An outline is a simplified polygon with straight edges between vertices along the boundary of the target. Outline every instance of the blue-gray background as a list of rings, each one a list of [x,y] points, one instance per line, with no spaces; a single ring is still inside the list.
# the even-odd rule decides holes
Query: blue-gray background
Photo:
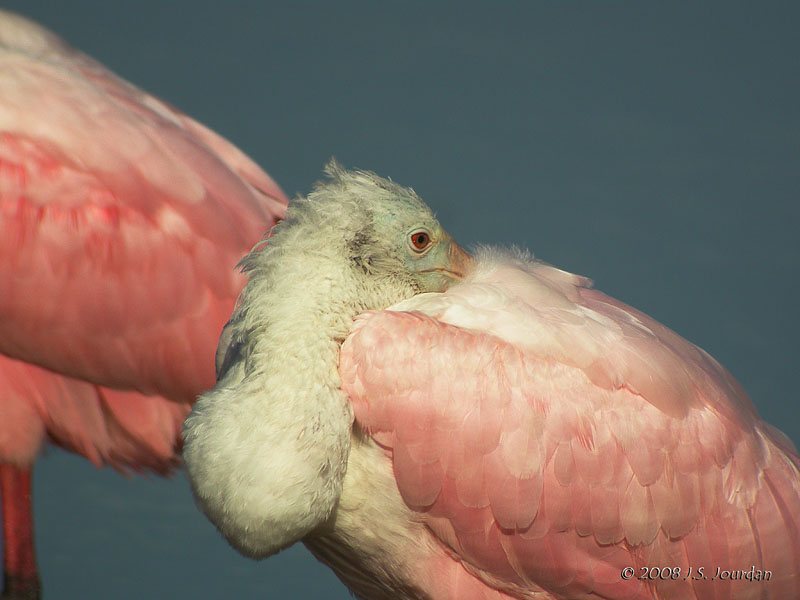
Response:
[[[681,2],[443,3],[300,2],[275,6],[266,3],[47,1],[2,2],[44,23],[124,77],[177,106],[232,140],[271,173],[290,195],[307,192],[331,154],[349,166],[368,168],[412,186],[437,210],[443,224],[464,246],[478,242],[522,245],[560,267],[592,277],[599,288],[651,314],[718,358],[747,388],[763,417],[800,441],[797,399],[800,172],[800,12],[796,3]],[[194,507],[182,474],[170,481],[124,478],[52,449],[37,466],[35,497],[39,559],[47,598],[347,598],[347,591],[300,547],[258,564],[235,555]]]

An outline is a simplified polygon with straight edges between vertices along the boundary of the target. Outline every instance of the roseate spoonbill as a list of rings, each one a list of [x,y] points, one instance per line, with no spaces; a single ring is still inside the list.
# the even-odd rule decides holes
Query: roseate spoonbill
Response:
[[[287,200],[273,180],[235,147],[199,123],[122,80],[39,25],[13,14],[0,11],[0,390],[0,486],[3,504],[4,598],[36,598],[40,593],[34,553],[30,501],[30,468],[45,438],[98,464],[165,474],[178,462],[179,427],[196,395],[214,384],[213,359],[216,342],[244,281],[232,267],[284,210]]]
[[[591,288],[590,281],[520,254],[482,248],[473,259],[457,246],[414,192],[367,172],[347,172],[331,164],[329,181],[292,206],[271,239],[242,260],[249,280],[218,347],[218,386],[201,396],[184,424],[184,458],[197,503],[233,546],[248,557],[265,557],[301,540],[360,597],[468,600],[478,598],[800,598],[800,459],[786,436],[761,421],[743,389],[715,359],[647,316]],[[762,579],[769,570],[769,581],[741,580],[744,571]]]

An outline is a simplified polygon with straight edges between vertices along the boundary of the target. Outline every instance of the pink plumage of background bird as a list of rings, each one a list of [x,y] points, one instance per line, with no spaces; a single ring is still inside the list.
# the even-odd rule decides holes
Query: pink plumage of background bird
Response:
[[[218,337],[244,281],[234,268],[240,257],[272,226],[285,209],[288,200],[271,178],[234,146],[199,123],[121,79],[44,28],[14,14],[0,11],[0,390],[0,489],[3,504],[4,598],[35,598],[40,594],[34,554],[30,497],[30,468],[45,440],[82,455],[98,465],[166,474],[179,463],[179,427],[197,394],[214,384],[214,353]]]
[[[361,598],[380,600],[578,600],[796,599],[800,597],[800,458],[786,435],[762,421],[744,390],[716,360],[650,317],[590,287],[592,282],[521,254],[483,248],[471,259],[453,240],[413,191],[369,172],[343,170],[334,164],[309,197],[295,201],[271,238],[242,260],[249,280],[220,344],[218,386],[201,396],[184,425],[186,469],[199,506],[235,548],[247,556],[263,559],[301,540]]]

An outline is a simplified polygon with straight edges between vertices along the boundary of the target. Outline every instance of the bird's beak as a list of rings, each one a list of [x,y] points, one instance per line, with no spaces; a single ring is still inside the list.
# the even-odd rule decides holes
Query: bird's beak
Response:
[[[471,270],[474,265],[474,258],[455,242],[451,239],[448,255],[448,259],[449,265],[447,273],[453,279],[459,281],[463,279]]]
[[[445,232],[441,241],[442,247],[436,262],[436,266],[418,271],[418,275],[424,280],[423,289],[427,291],[443,292],[466,277],[474,266],[474,258],[462,248]]]

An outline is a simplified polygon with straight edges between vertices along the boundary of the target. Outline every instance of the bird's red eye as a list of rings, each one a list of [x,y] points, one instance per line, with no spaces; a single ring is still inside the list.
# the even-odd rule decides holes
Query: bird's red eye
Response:
[[[411,239],[411,244],[415,250],[420,251],[424,250],[430,243],[430,235],[426,232],[422,231],[418,231],[411,234],[410,241]]]

